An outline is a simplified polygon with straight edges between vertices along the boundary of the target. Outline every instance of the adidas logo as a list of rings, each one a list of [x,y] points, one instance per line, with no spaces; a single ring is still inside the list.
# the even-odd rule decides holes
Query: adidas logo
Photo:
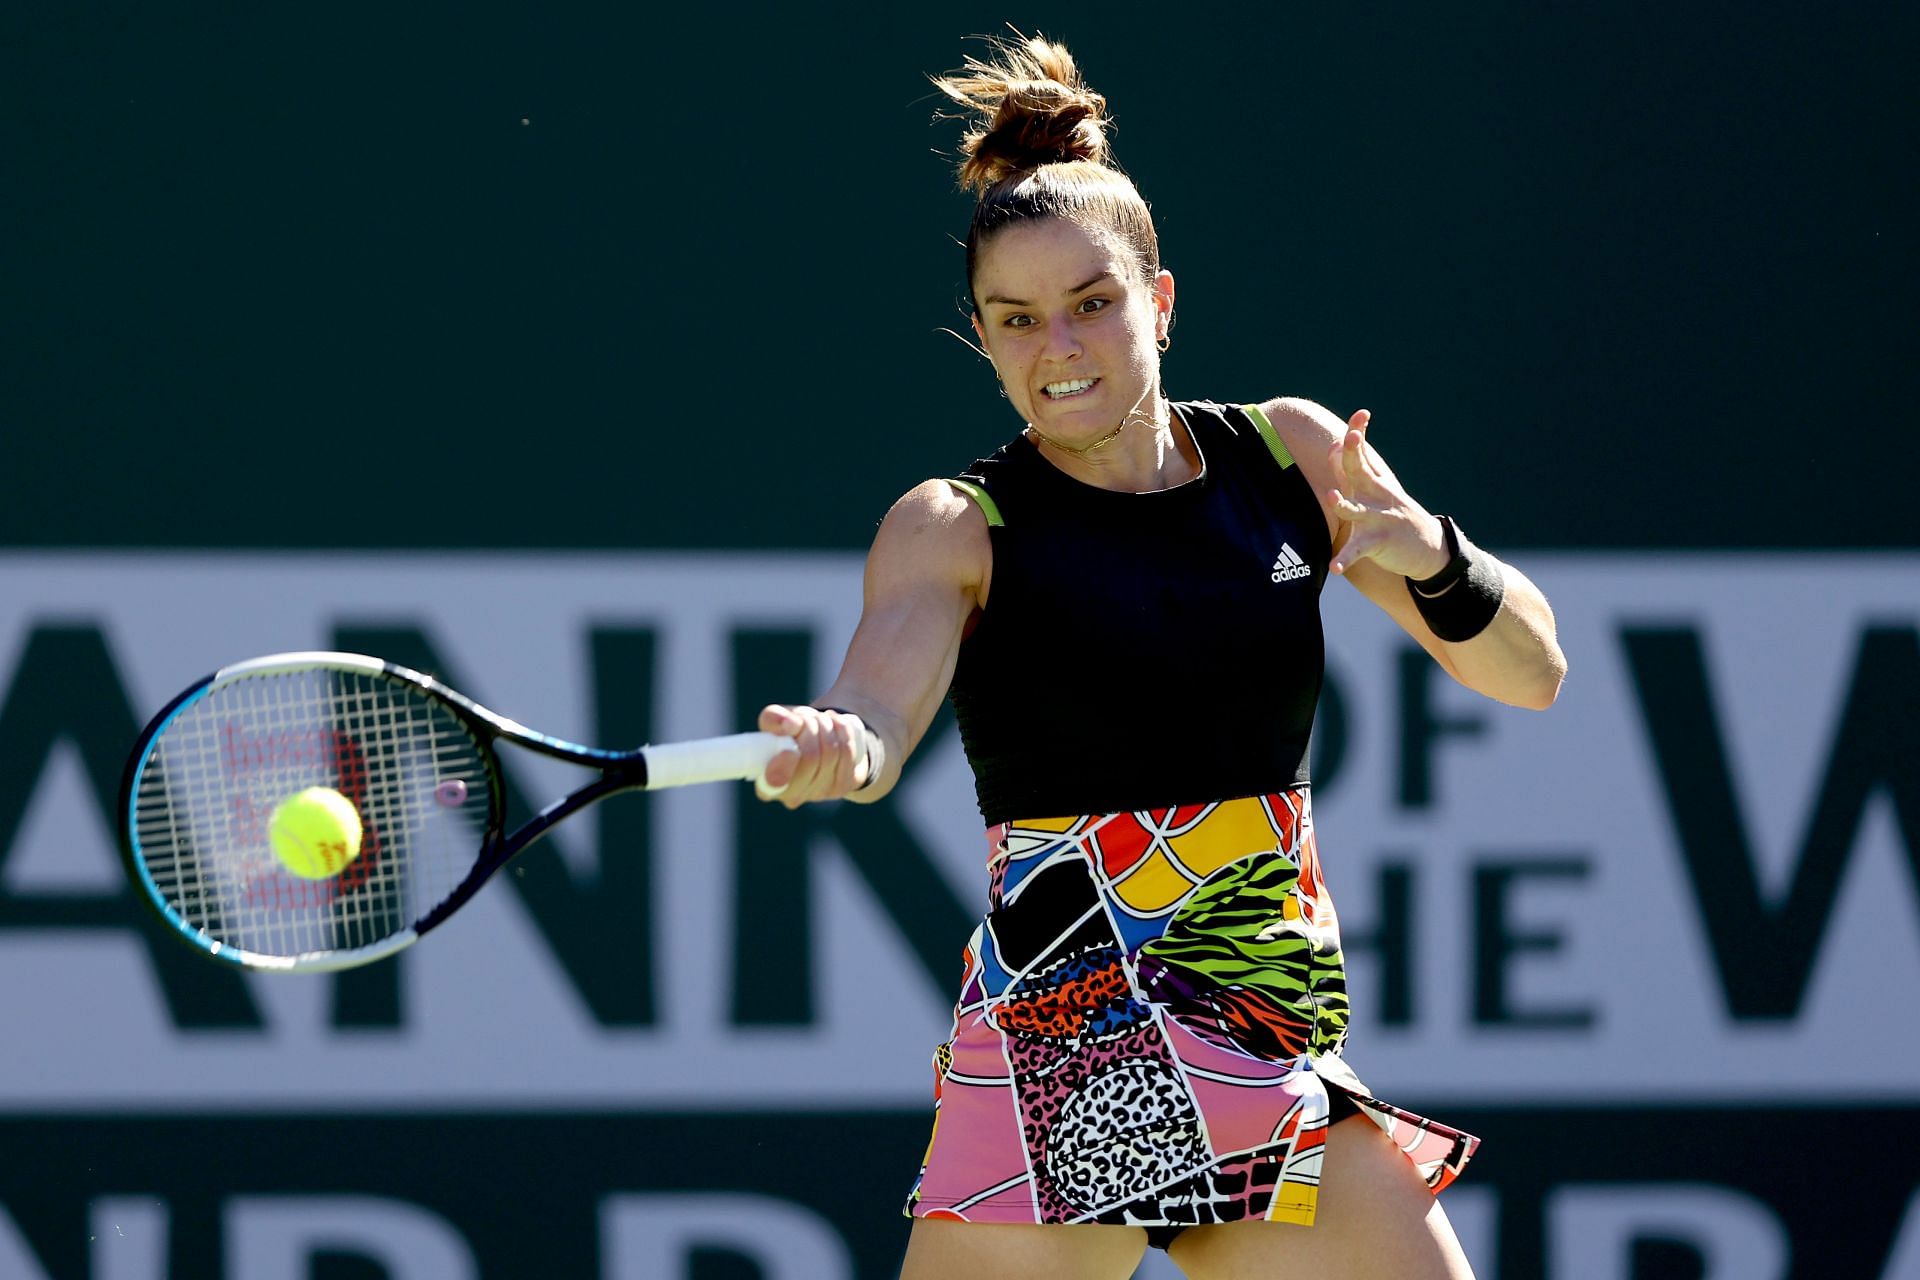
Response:
[[[1289,544],[1283,542],[1282,548],[1274,563],[1271,579],[1275,584],[1310,576],[1313,571],[1293,549]]]

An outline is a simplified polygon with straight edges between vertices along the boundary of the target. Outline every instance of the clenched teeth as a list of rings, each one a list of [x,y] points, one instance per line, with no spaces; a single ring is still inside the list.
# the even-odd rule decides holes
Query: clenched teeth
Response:
[[[1093,386],[1099,380],[1096,378],[1081,378],[1046,384],[1043,389],[1049,397],[1056,398],[1077,393]]]

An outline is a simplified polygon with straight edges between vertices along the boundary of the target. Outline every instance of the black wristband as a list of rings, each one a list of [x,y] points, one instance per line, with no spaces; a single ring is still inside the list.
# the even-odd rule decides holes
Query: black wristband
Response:
[[[867,771],[866,780],[848,794],[856,794],[866,791],[876,784],[884,770],[886,759],[885,743],[858,713],[845,708],[832,706],[816,706],[815,709],[852,716],[859,724],[864,741]]]
[[[1441,524],[1450,558],[1446,566],[1433,576],[1419,580],[1407,579],[1407,586],[1414,603],[1431,630],[1441,640],[1456,643],[1470,639],[1486,629],[1498,613],[1504,594],[1504,579],[1499,561],[1471,543],[1448,516],[1436,515]]]

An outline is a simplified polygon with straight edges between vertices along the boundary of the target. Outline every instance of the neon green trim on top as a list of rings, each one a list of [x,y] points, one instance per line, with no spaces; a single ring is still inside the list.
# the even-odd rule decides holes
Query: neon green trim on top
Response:
[[[1243,410],[1252,421],[1271,453],[1283,469],[1293,466],[1295,461],[1261,407],[1255,403],[1242,406]]]
[[[990,527],[1004,527],[1004,521],[997,506],[983,487],[972,482],[958,479],[949,479],[948,482],[971,498],[980,508]]]

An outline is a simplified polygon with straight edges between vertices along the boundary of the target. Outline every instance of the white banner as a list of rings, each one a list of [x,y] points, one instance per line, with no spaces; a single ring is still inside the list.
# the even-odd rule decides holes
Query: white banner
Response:
[[[461,691],[537,730],[591,742],[606,683],[594,653],[649,653],[646,709],[656,741],[739,730],[735,685],[760,651],[741,635],[810,640],[812,682],[783,692],[802,701],[829,683],[859,611],[859,558],[847,555],[23,554],[0,555],[0,780],[13,820],[0,836],[0,1111],[918,1107],[930,1097],[929,1049],[944,1036],[963,935],[915,940],[916,906],[861,871],[824,822],[808,850],[807,965],[766,964],[741,930],[734,787],[699,787],[650,797],[651,907],[627,922],[635,974],[657,993],[645,1014],[609,1015],[564,962],[566,915],[536,916],[517,888],[499,882],[397,962],[398,1001],[383,1017],[342,1016],[331,977],[219,976],[239,993],[202,1000],[160,972],[130,908],[99,776],[123,704],[136,725],[208,670],[261,652],[338,647],[342,633],[417,634]],[[1378,1092],[1423,1103],[1920,1100],[1920,854],[1900,823],[1920,824],[1917,704],[1920,556],[1661,555],[1515,556],[1553,600],[1572,670],[1558,705],[1544,715],[1499,707],[1451,684],[1382,616],[1340,583],[1327,591],[1330,700],[1316,747],[1320,847],[1349,943],[1356,1014],[1349,1060]],[[896,800],[904,858],[923,860],[968,913],[984,903],[983,847],[965,763],[951,734],[936,739]],[[600,879],[600,815],[633,800],[617,798],[561,828],[552,841],[585,898]],[[559,796],[581,775],[553,762],[514,758],[515,784],[535,804]],[[647,638],[647,646],[596,650],[604,635]],[[592,980],[619,984],[624,966],[602,961]],[[794,1016],[765,1016],[786,995]]]

